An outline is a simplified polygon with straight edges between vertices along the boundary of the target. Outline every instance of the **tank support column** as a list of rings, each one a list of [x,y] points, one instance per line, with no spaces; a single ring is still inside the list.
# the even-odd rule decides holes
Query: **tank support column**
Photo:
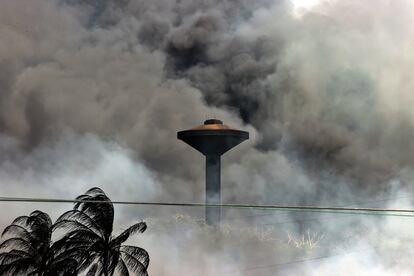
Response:
[[[221,164],[220,156],[206,156],[206,204],[221,204],[221,197],[220,193],[221,189],[221,172],[220,174],[221,167],[220,162]],[[213,226],[219,226],[221,217],[221,207],[206,207],[205,211],[206,223]]]

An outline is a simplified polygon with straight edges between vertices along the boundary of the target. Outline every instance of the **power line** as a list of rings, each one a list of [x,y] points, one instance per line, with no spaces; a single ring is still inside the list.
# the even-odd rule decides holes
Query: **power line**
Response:
[[[375,203],[388,201],[400,199],[414,198],[411,196],[403,196],[405,197],[390,198],[375,200],[368,201],[362,202],[358,202],[350,203],[345,205],[335,206],[333,207],[349,207],[355,205],[363,205],[371,203]],[[236,220],[248,218],[257,217],[268,216],[272,216],[276,215],[272,212],[273,213],[268,213],[254,214],[238,217],[233,217],[221,219],[223,220],[221,221]]]
[[[273,205],[236,204],[216,204],[194,203],[184,203],[162,202],[152,202],[130,201],[111,201],[112,204],[127,205],[156,206],[183,207],[199,207],[222,208],[245,209],[266,210],[302,212],[318,212],[342,214],[353,214],[376,215],[399,216],[414,217],[414,209],[397,209],[375,208],[362,208],[340,207],[303,206]],[[97,204],[108,203],[108,201],[88,200],[66,199],[40,198],[29,198],[7,197],[0,197],[0,202],[25,202],[48,203],[93,203]]]
[[[272,225],[291,224],[304,222],[317,221],[335,219],[339,217],[322,218],[318,217],[319,218],[311,218],[291,220],[278,221],[274,223],[268,223],[262,224],[260,225],[267,226]],[[356,202],[345,205],[337,206],[334,207],[347,207],[355,205],[359,205],[372,203],[376,203],[394,200],[401,199],[414,198],[411,196],[404,196],[402,197],[398,197],[382,199],[366,201],[364,202]],[[271,213],[259,214],[255,214],[238,217],[234,217],[226,218],[222,219],[222,221],[227,221],[240,220],[248,218],[252,218],[270,216],[275,216],[277,215],[273,212]],[[348,217],[353,217],[353,214],[349,214]]]
[[[113,204],[124,205],[159,206],[180,207],[204,207],[223,208],[246,209],[284,211],[303,212],[317,212],[341,214],[368,215],[396,216],[405,217],[414,217],[414,209],[397,209],[375,208],[361,208],[339,207],[304,206],[269,205],[237,204],[215,204],[193,203],[152,202],[128,201],[109,201]],[[93,203],[97,204],[108,203],[108,201],[90,200],[64,199],[42,198],[31,198],[9,197],[0,197],[0,202],[22,202],[45,203]],[[265,269],[276,268],[287,265],[291,265],[304,262],[313,261],[344,255],[356,253],[355,251],[344,254],[339,254],[320,256],[305,259],[295,260],[290,262],[273,264],[269,265],[250,267],[240,270],[243,271],[249,271],[259,269]]]

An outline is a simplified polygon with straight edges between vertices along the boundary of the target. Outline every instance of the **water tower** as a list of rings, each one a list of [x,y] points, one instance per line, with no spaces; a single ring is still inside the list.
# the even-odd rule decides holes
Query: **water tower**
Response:
[[[205,196],[206,204],[221,204],[221,168],[221,155],[228,151],[242,142],[249,139],[249,132],[233,129],[225,125],[224,125],[222,121],[215,119],[209,119],[204,122],[204,124],[188,130],[180,131],[177,134],[177,138],[183,141],[197,150],[206,156],[206,170],[205,174],[206,180],[206,194]],[[219,207],[206,207],[205,214],[205,220],[208,225],[219,225],[221,215],[221,211]]]

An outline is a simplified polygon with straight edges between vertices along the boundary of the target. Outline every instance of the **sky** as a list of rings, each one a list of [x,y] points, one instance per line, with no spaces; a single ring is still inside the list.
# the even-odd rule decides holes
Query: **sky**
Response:
[[[222,202],[227,203],[273,204],[413,208],[414,150],[413,72],[414,66],[414,3],[409,0],[358,1],[354,0],[307,1],[291,0],[207,0],[155,1],[127,0],[83,1],[77,0],[0,0],[0,196],[59,198],[74,198],[95,186],[101,186],[112,200],[195,202],[204,202],[204,157],[176,139],[176,132],[199,125],[207,118],[216,117],[233,127],[249,131],[250,139],[226,154],[222,160]],[[133,221],[144,219],[148,222],[148,230],[134,241],[149,250],[151,258],[149,273],[153,275],[211,275],[227,273],[231,275],[333,275],[411,275],[413,254],[407,245],[414,239],[412,219],[404,217],[378,217],[226,210],[223,219],[228,219],[220,233],[199,223],[204,210],[180,208],[145,208],[116,206],[116,229],[121,230]],[[71,205],[0,203],[0,225],[6,226],[17,216],[39,209],[48,212],[54,220]]]

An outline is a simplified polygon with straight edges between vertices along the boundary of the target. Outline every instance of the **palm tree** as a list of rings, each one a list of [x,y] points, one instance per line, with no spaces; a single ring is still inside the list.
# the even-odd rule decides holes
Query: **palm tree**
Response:
[[[116,270],[118,275],[129,275],[130,271],[134,275],[147,275],[147,270],[149,263],[149,256],[146,250],[136,246],[122,245],[132,234],[145,232],[147,225],[143,222],[139,222],[131,226],[116,237],[112,235],[114,215],[114,209],[111,201],[100,188],[95,187],[89,190],[83,195],[76,198],[81,202],[76,203],[73,209],[60,216],[53,227],[53,229],[63,229],[67,232],[60,241],[60,251],[68,254],[78,262],[78,273],[90,267],[88,275],[102,275],[106,276],[113,275]]]
[[[2,237],[10,236],[0,244],[0,275],[36,275],[40,276],[53,275],[75,275],[77,265],[76,260],[67,256],[65,252],[57,252],[51,244],[52,226],[52,222],[48,214],[38,210],[36,210],[28,216],[21,216],[16,218],[11,225],[7,226],[2,233]]]

